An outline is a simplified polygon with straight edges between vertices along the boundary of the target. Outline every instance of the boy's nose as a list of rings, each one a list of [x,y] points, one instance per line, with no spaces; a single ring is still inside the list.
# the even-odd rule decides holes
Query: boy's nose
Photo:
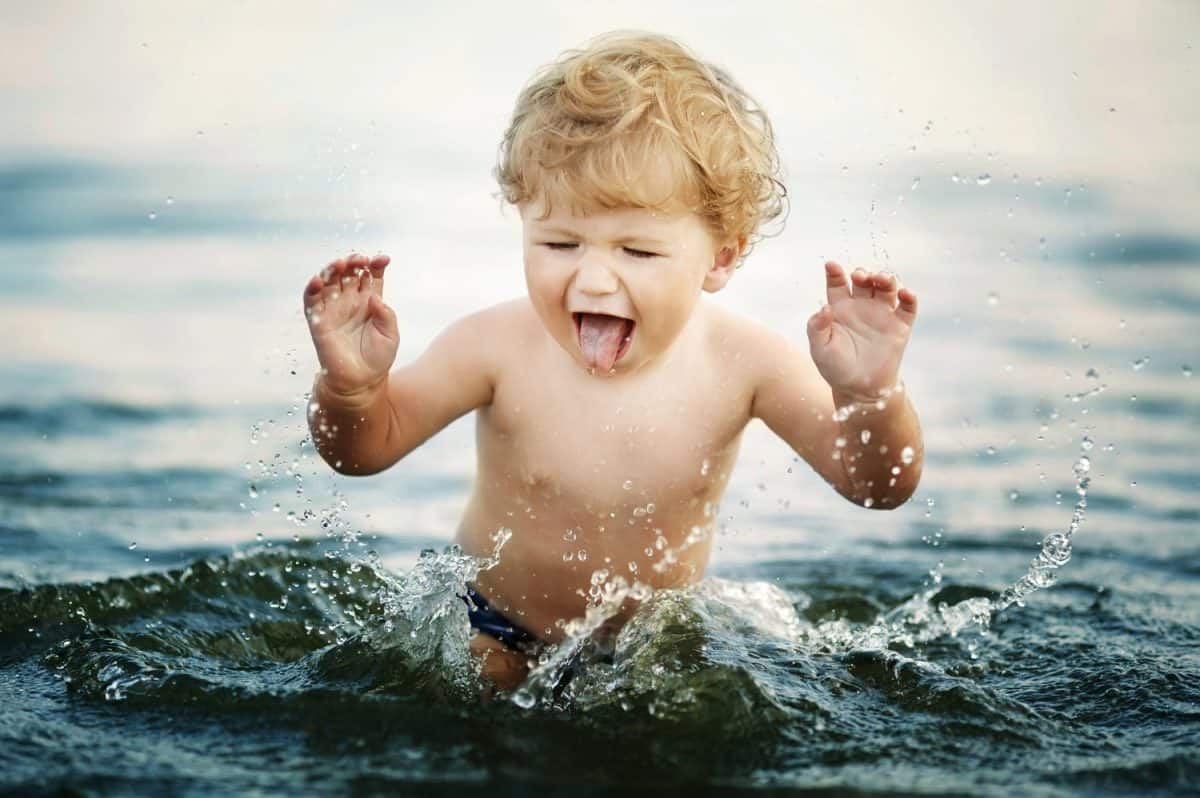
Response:
[[[604,263],[600,257],[585,257],[581,262],[575,277],[575,286],[582,293],[592,295],[602,295],[614,293],[618,288],[619,282],[616,273]]]

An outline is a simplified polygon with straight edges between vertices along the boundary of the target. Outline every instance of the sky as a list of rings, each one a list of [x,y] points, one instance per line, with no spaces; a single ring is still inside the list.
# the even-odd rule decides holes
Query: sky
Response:
[[[1183,171],[1193,184],[1199,177],[1200,4],[1185,2],[1019,2],[998,6],[956,3],[680,3],[612,2],[567,6],[554,3],[103,3],[5,4],[0,13],[0,84],[7,122],[0,128],[0,156],[7,160],[60,156],[113,161],[288,169],[330,143],[371,142],[383,167],[453,151],[465,157],[437,165],[455,180],[488,165],[516,92],[538,65],[602,32],[618,28],[648,29],[676,36],[703,57],[728,67],[769,109],[793,174],[821,173],[820,162],[858,165],[906,157],[912,144],[921,158],[991,153],[1015,170],[1155,183]]]

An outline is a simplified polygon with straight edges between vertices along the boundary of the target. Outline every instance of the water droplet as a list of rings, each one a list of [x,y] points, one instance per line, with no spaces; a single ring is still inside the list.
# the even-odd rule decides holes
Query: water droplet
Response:
[[[864,499],[863,506],[868,509],[874,505],[874,498],[868,497]]]
[[[835,446],[839,449],[846,447],[847,442],[845,438],[840,436],[835,439]]]
[[[917,177],[912,180],[910,190],[914,191],[918,189],[920,185],[921,181],[921,177]]]
[[[990,184],[992,178],[989,173],[985,173],[980,175],[976,179],[976,184],[982,186]]]
[[[586,549],[580,549],[576,555],[577,559],[581,562],[588,560],[588,553]]]
[[[128,547],[129,550],[136,550],[138,544],[135,542],[131,542]]]
[[[575,529],[566,529],[563,534],[563,540],[568,541],[574,541],[577,537],[577,533]]]
[[[1138,371],[1142,370],[1145,366],[1149,364],[1150,360],[1149,355],[1135,359],[1131,364],[1133,370]]]
[[[867,429],[863,429],[860,433],[860,439],[862,444],[865,445],[869,443],[871,436],[871,431]]]
[[[167,196],[165,200],[165,204],[169,206],[174,204],[176,199],[172,196]]]
[[[989,307],[996,307],[999,303],[999,299],[998,295],[994,292],[990,292],[987,296],[987,303]]]
[[[1011,490],[1008,495],[1009,500],[1014,502],[1018,500],[1020,496],[1019,492],[1015,490]]]
[[[1181,368],[1182,373],[1185,378],[1190,378],[1193,373],[1192,368],[1188,365],[1184,364]]]
[[[258,491],[255,485],[251,484],[249,487],[248,492],[250,498],[257,498],[259,495]]]
[[[987,455],[993,456],[998,452],[994,446],[988,446],[985,451]]]
[[[1081,449],[1086,452],[1092,450],[1094,446],[1094,441],[1089,436],[1085,435],[1081,438]]]
[[[632,480],[625,480],[622,484],[623,489],[627,491],[632,490],[633,486]]]
[[[905,446],[901,451],[900,457],[903,464],[909,465],[914,461],[915,452],[911,446]]]
[[[155,221],[157,217],[157,213],[152,211],[147,214],[147,218],[151,221]]]
[[[706,476],[709,472],[710,467],[710,463],[707,458],[702,461],[700,472],[701,476]]]

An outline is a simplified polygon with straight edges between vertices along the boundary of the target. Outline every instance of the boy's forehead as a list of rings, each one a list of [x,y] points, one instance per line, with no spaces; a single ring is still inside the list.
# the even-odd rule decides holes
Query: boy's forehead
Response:
[[[572,229],[580,227],[617,227],[625,230],[638,229],[648,231],[667,232],[673,230],[686,221],[687,214],[676,210],[666,210],[629,206],[607,208],[592,204],[561,202],[551,202],[548,207],[544,199],[520,205],[520,213],[525,224],[539,230],[558,228]]]

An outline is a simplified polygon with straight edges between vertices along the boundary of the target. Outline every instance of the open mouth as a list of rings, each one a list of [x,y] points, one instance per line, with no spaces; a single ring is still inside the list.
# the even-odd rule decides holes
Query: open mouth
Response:
[[[572,314],[576,328],[578,344],[585,363],[589,368],[610,371],[615,365],[628,351],[631,345],[635,326],[635,321],[623,317],[604,314],[578,312]]]

